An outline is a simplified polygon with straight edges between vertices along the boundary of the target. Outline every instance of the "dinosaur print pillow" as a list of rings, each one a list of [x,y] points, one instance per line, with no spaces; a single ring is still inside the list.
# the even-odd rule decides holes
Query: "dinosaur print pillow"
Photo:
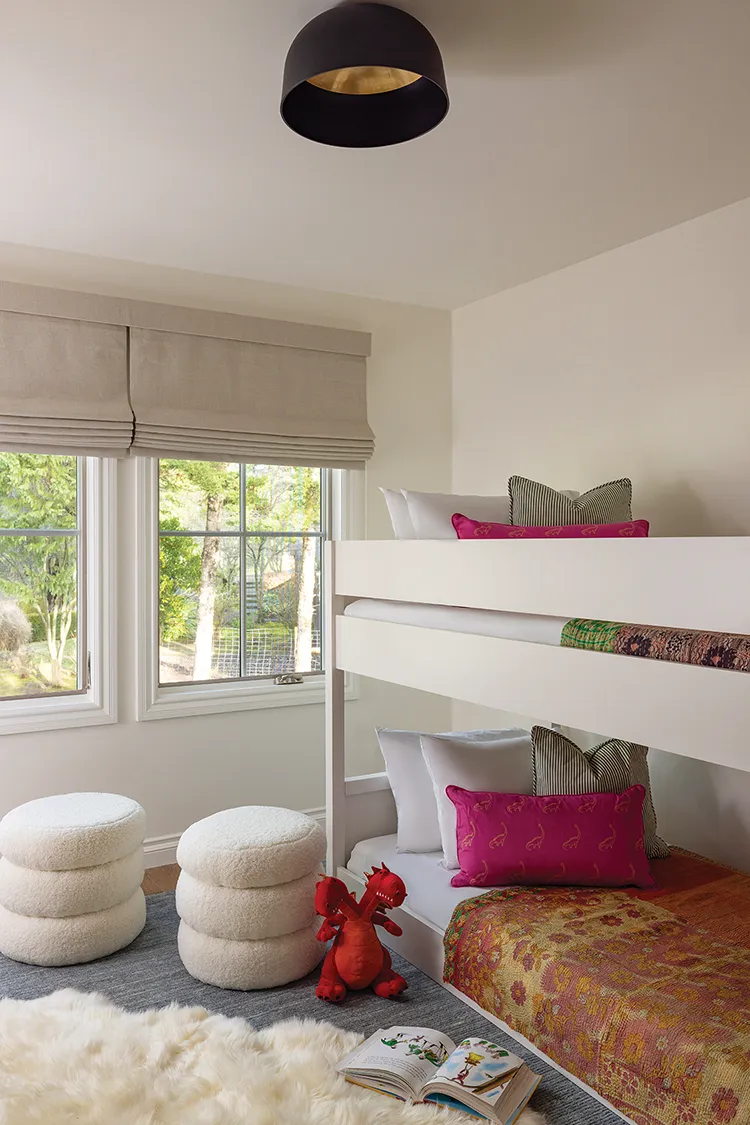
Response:
[[[563,885],[608,887],[629,886],[652,888],[656,886],[644,851],[643,806],[645,788],[637,783],[621,793],[600,793],[535,797],[521,794],[475,792],[449,785],[445,791],[456,808],[459,872],[450,880],[453,886]]]

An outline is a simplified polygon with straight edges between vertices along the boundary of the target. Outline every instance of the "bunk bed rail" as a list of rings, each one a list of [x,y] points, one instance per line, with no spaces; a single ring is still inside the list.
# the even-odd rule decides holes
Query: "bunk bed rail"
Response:
[[[348,541],[336,543],[336,594],[350,598],[371,598],[555,616],[589,618],[710,631],[750,633],[750,536],[634,539],[458,541]]]

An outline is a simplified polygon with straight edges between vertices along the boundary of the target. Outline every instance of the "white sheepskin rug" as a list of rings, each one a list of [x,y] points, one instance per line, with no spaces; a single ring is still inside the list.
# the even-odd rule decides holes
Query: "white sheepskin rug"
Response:
[[[33,1001],[0,1000],[0,1122],[4,1125],[254,1125],[432,1125],[470,1119],[449,1111],[423,1106],[408,1106],[346,1083],[332,1068],[362,1037],[313,1020],[289,1020],[257,1033],[243,1019],[232,1019],[197,1008],[171,1007],[134,1014],[118,1009],[100,995],[64,990]],[[538,1114],[527,1110],[520,1120],[523,1125],[544,1125]]]

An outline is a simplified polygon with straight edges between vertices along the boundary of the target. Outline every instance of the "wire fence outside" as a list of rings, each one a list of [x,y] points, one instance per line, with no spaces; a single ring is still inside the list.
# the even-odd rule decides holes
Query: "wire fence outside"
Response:
[[[273,631],[263,628],[257,630],[250,627],[247,632],[247,669],[245,673],[248,677],[278,675],[295,672],[294,631],[290,629]],[[212,668],[212,677],[217,678],[236,678],[240,673],[240,629],[222,629],[215,638]],[[312,668],[303,671],[321,671],[320,631],[316,629],[312,636]]]

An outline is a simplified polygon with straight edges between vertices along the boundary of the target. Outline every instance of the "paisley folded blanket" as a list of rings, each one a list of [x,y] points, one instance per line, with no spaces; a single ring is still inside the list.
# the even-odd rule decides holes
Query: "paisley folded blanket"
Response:
[[[750,672],[750,636],[745,635],[650,626],[586,619],[571,619],[563,628],[560,644],[564,646],[659,660]]]
[[[742,1125],[750,1102],[750,878],[675,848],[671,857],[652,864],[661,889],[653,891],[544,887],[499,889],[458,905],[445,936],[445,979],[530,1040],[569,1071],[581,1078],[639,1125]]]

